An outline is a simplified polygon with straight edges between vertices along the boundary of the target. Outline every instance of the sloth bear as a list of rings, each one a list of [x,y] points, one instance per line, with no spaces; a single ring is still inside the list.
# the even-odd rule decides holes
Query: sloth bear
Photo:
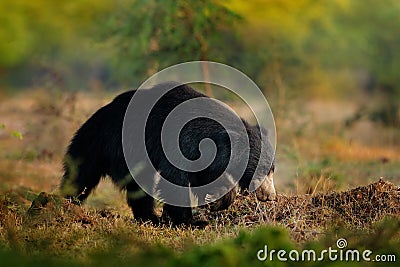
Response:
[[[146,119],[144,138],[132,136],[130,151],[135,155],[127,159],[124,154],[123,141],[123,133],[124,119],[130,102],[133,96],[138,95],[139,90],[133,90],[120,94],[110,103],[96,111],[75,133],[67,150],[64,160],[64,173],[60,187],[61,194],[65,197],[79,203],[87,198],[90,193],[98,184],[101,178],[108,175],[117,186],[127,191],[127,201],[135,218],[140,221],[151,221],[158,224],[159,220],[154,211],[154,198],[138,185],[136,177],[155,181],[157,176],[164,178],[168,181],[181,186],[194,187],[208,184],[223,176],[234,183],[235,187],[222,197],[210,191],[203,195],[196,197],[212,202],[210,208],[219,210],[227,208],[234,200],[238,188],[243,189],[249,188],[252,179],[257,178],[260,182],[255,192],[259,201],[274,200],[276,195],[273,182],[274,162],[274,150],[266,138],[261,138],[267,131],[262,127],[252,126],[238,117],[245,131],[243,135],[234,129],[238,126],[231,126],[228,131],[218,121],[202,116],[193,119],[186,123],[179,132],[178,145],[175,149],[179,149],[185,158],[194,161],[202,157],[201,144],[202,140],[206,139],[214,141],[215,152],[212,162],[203,169],[193,171],[181,169],[170,162],[163,149],[162,136],[162,127],[168,116],[173,110],[186,101],[201,98],[211,99],[195,90],[189,86],[175,83],[164,83],[145,90],[140,90],[142,95],[152,100],[158,92],[162,95],[155,103]],[[162,217],[168,218],[174,225],[195,223],[192,218],[192,210],[190,205],[178,206],[164,203]],[[197,109],[219,118],[225,118],[226,123],[231,123],[232,111],[216,101],[211,105],[197,105]],[[134,175],[135,179],[130,175],[127,160],[142,163],[143,151],[136,151],[136,146],[139,142],[143,143],[150,161],[140,166]],[[241,143],[246,139],[247,153],[245,158],[240,152],[233,155],[231,143]],[[240,165],[244,166],[242,172],[237,172],[235,167]],[[261,144],[265,147],[265,153],[261,153]],[[161,200],[164,192],[160,188]],[[132,131],[138,131],[132,125]]]

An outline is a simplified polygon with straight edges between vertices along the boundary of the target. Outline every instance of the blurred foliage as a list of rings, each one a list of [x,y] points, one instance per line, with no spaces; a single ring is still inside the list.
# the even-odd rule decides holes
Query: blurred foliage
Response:
[[[23,134],[21,132],[13,130],[11,130],[10,132],[9,130],[9,135],[18,139],[21,140],[23,139]],[[6,125],[1,123],[0,124],[0,134],[1,132],[1,131],[6,129]]]
[[[358,1],[351,1],[336,10],[335,18],[335,24],[345,40],[348,42],[342,52],[342,56],[339,58],[343,65],[365,71],[367,76],[366,79],[369,84],[365,84],[367,90],[374,86],[390,94],[396,94],[396,98],[400,96],[400,78],[398,74],[400,69],[400,52],[398,48],[400,42],[400,38],[396,33],[400,28],[400,18],[398,15],[400,11],[400,2],[395,0],[379,1],[367,0],[362,2]]]
[[[78,38],[83,36],[93,25],[95,17],[108,9],[112,5],[107,1],[93,1],[89,0],[67,1],[37,0],[39,1],[9,0],[3,0],[0,4],[0,20],[2,21],[0,31],[0,64],[1,68],[7,68],[14,67],[28,60],[37,52],[44,52],[53,55],[58,51],[70,47],[77,47]]]
[[[95,55],[89,52],[96,46],[94,41],[100,17],[113,11],[114,3],[106,0],[95,1],[91,0],[78,0],[74,1],[62,0],[58,1],[46,0],[31,1],[19,0],[1,0],[0,5],[0,59],[0,75],[10,87],[23,86],[46,86],[49,80],[53,80],[51,85],[60,85],[69,79],[78,77],[71,76],[73,72],[66,69],[76,69],[84,63],[84,59],[92,58],[91,62],[95,62]]]
[[[340,260],[329,261],[328,253],[325,253],[323,261],[278,261],[276,252],[284,249],[287,253],[284,257],[288,258],[288,254],[292,250],[296,250],[301,253],[303,249],[311,249],[315,251],[317,256],[321,255],[321,251],[328,248],[337,249],[336,242],[340,237],[348,240],[350,249],[357,249],[362,252],[367,249],[372,250],[371,260],[376,254],[395,255],[396,259],[400,256],[399,241],[395,238],[399,229],[399,221],[389,220],[378,225],[373,233],[367,234],[362,232],[356,233],[351,233],[340,227],[333,233],[318,241],[310,242],[300,246],[293,243],[290,239],[288,232],[281,227],[265,226],[252,231],[242,231],[236,238],[201,247],[192,246],[179,254],[166,247],[159,245],[145,246],[135,253],[122,255],[124,243],[120,241],[115,243],[115,247],[103,252],[88,255],[88,259],[83,262],[73,259],[67,260],[61,257],[56,258],[37,255],[28,255],[15,252],[0,252],[0,258],[3,266],[117,266],[222,266],[305,266],[359,266],[360,262]],[[257,260],[257,252],[262,249],[267,245],[269,252],[275,248],[274,260],[262,261]],[[371,261],[362,263],[367,266],[397,266],[395,262],[383,262]],[[340,255],[336,251],[333,255]]]
[[[116,48],[118,65],[117,78],[136,84],[155,72],[172,65],[192,60],[211,60],[228,63],[233,61],[237,55],[240,44],[235,35],[234,24],[241,19],[238,15],[223,5],[219,1],[211,0],[200,1],[194,0],[163,0],[136,0],[127,9],[118,11],[109,22],[104,34],[106,39],[111,39]]]
[[[368,6],[353,0],[320,1],[308,0],[293,1],[275,0],[266,2],[262,0],[246,1],[231,0],[220,4],[214,1],[134,1],[130,8],[117,12],[108,23],[105,36],[114,39],[116,53],[114,59],[117,69],[116,76],[119,81],[137,84],[149,75],[169,65],[190,60],[205,59],[227,63],[243,71],[258,82],[267,92],[288,95],[306,94],[328,96],[339,94],[347,95],[356,88],[371,89],[391,88],[390,95],[399,91],[395,73],[400,67],[390,68],[398,57],[396,48],[398,41],[393,37],[395,28],[400,26],[398,19],[393,20],[391,16],[399,11],[400,5],[395,1],[390,1],[389,5],[370,1]],[[381,49],[392,56],[386,61],[380,54]],[[379,60],[382,64],[374,64]],[[370,38],[375,44],[371,45]]]
[[[397,73],[400,71],[398,45],[400,41],[396,33],[400,26],[400,21],[397,15],[400,11],[400,3],[396,1],[364,1],[348,0],[320,1],[310,0],[290,1],[274,0],[266,2],[262,0],[248,2],[242,1],[232,1],[232,9],[239,12],[247,21],[242,30],[246,33],[246,39],[256,45],[258,51],[262,54],[265,67],[261,77],[264,82],[273,86],[278,86],[277,81],[279,76],[292,91],[304,88],[321,91],[346,91],[354,89],[353,84],[366,90],[385,89],[398,95],[400,85]],[[344,88],[338,87],[344,78],[348,85]]]
[[[397,33],[400,28],[400,2],[395,0],[378,1],[338,0],[327,1],[317,0],[257,0],[251,1],[229,0],[224,1],[166,0],[119,0],[114,2],[102,0],[53,1],[49,0],[29,1],[2,0],[0,4],[0,76],[4,81],[0,83],[4,87],[57,87],[73,89],[88,88],[92,89],[127,86],[136,87],[150,75],[170,65],[190,60],[208,60],[226,63],[244,72],[257,82],[270,97],[275,97],[279,106],[284,107],[284,99],[302,95],[308,97],[357,96],[361,91],[372,100],[368,111],[375,121],[379,121],[386,125],[396,126],[399,119],[400,79],[400,53],[397,49],[400,39]],[[387,118],[387,114],[397,113],[394,118]]]

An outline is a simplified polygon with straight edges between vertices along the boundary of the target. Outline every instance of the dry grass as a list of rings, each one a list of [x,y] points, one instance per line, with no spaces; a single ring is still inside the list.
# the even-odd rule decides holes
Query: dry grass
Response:
[[[400,188],[382,179],[374,183],[343,192],[332,192],[325,194],[285,196],[279,194],[276,202],[261,203],[255,200],[255,196],[247,193],[238,196],[234,204],[227,211],[212,212],[205,208],[198,209],[195,218],[206,218],[210,223],[204,230],[190,227],[173,227],[169,225],[155,226],[151,224],[138,224],[129,216],[123,216],[114,210],[85,208],[77,206],[58,196],[42,192],[37,195],[26,189],[12,190],[2,195],[0,202],[0,245],[26,253],[38,253],[68,257],[72,256],[84,259],[88,253],[105,250],[118,243],[124,244],[122,253],[127,255],[145,247],[160,244],[182,252],[187,246],[208,244],[237,235],[240,229],[250,229],[262,225],[279,225],[288,229],[293,239],[298,242],[314,240],[337,226],[344,226],[348,229],[356,229],[369,230],[376,223],[389,216],[399,218],[400,214]]]
[[[369,230],[377,222],[388,216],[400,217],[400,190],[394,183],[400,182],[400,149],[394,137],[398,130],[388,131],[382,129],[366,138],[355,139],[361,132],[345,128],[342,123],[351,107],[347,107],[343,117],[336,114],[323,118],[321,111],[316,119],[313,113],[314,105],[308,112],[306,107],[291,106],[290,117],[279,117],[276,186],[279,194],[276,202],[259,203],[252,194],[239,195],[234,204],[227,211],[211,212],[205,208],[196,208],[195,217],[208,219],[210,223],[205,229],[187,228],[175,228],[168,225],[156,226],[149,224],[139,224],[133,219],[122,194],[109,183],[102,183],[83,207],[77,207],[54,195],[62,174],[61,161],[65,147],[73,133],[87,117],[114,96],[109,95],[79,94],[46,94],[40,91],[10,98],[0,104],[0,124],[4,123],[7,128],[0,131],[0,248],[9,248],[35,255],[44,254],[56,255],[61,257],[85,259],[89,253],[96,253],[119,244],[124,244],[121,249],[129,254],[141,248],[160,244],[178,251],[184,251],[187,246],[214,243],[219,240],[237,236],[241,229],[250,229],[262,225],[279,225],[288,229],[293,239],[298,242],[318,239],[338,227]],[[23,140],[13,137],[8,133],[12,130],[23,132]],[[388,180],[369,183],[381,176]],[[38,198],[38,192],[46,192]],[[377,136],[385,137],[378,141]],[[356,187],[361,184],[369,185]]]
[[[149,223],[139,224],[130,216],[123,216],[113,209],[101,209],[85,208],[72,204],[61,197],[43,192],[38,195],[24,189],[18,191],[14,190],[7,192],[0,197],[0,247],[10,248],[25,253],[36,253],[85,259],[89,253],[98,253],[119,244],[123,244],[121,254],[129,255],[137,250],[154,245],[160,244],[178,251],[182,251],[188,246],[195,244],[200,245],[215,242],[224,238],[237,235],[239,227],[235,226],[224,229],[215,229],[211,231],[189,227],[173,227],[169,225],[155,226]]]
[[[381,146],[365,146],[360,143],[356,142],[344,142],[343,139],[337,138],[333,138],[325,144],[324,150],[330,153],[334,153],[338,159],[345,161],[353,160],[362,161],[366,161],[377,160],[383,162],[387,162],[391,160],[400,161],[400,155],[396,146],[389,146],[385,147]]]

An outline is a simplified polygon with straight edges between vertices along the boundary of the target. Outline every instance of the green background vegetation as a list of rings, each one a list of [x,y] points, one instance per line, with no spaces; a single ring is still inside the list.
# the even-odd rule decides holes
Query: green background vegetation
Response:
[[[399,112],[400,83],[399,78],[400,63],[398,45],[400,41],[397,33],[400,28],[400,3],[394,0],[376,1],[339,0],[327,1],[301,0],[297,1],[275,0],[238,1],[192,0],[143,1],[139,0],[97,1],[88,0],[62,1],[41,0],[32,2],[4,0],[0,5],[0,91],[13,91],[19,88],[47,87],[70,90],[133,88],[139,85],[151,74],[167,66],[189,60],[208,60],[222,62],[237,68],[253,78],[269,97],[283,98],[304,96],[309,97],[347,97],[366,92],[370,98],[380,100],[364,107],[361,114],[388,125],[399,125],[399,117],[393,115]]]

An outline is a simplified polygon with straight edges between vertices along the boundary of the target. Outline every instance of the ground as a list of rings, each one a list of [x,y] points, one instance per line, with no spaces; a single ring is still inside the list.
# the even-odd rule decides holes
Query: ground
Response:
[[[318,100],[309,101],[308,105],[290,103],[291,109],[276,113],[278,135],[276,185],[279,199],[275,202],[260,203],[251,193],[240,196],[228,210],[221,212],[211,212],[206,209],[195,209],[195,216],[208,218],[211,223],[204,229],[171,227],[167,225],[157,227],[150,224],[139,224],[134,221],[125,200],[124,193],[117,190],[106,179],[82,207],[75,206],[57,197],[57,190],[62,172],[62,156],[73,133],[94,111],[111,100],[116,93],[84,93],[70,94],[37,90],[0,99],[0,125],[5,124],[0,131],[0,257],[16,266],[23,266],[34,260],[45,263],[59,261],[63,263],[71,261],[91,263],[110,262],[110,257],[127,264],[132,261],[138,264],[152,260],[160,265],[172,265],[177,262],[188,266],[195,262],[227,260],[226,266],[239,266],[242,259],[236,256],[251,257],[263,243],[267,242],[286,247],[328,246],[341,236],[345,236],[354,246],[369,247],[378,251],[391,252],[399,256],[400,230],[399,220],[400,210],[400,172],[399,129],[390,129],[364,120],[350,127],[345,125],[345,121],[357,107],[351,103],[341,100],[324,103]],[[280,108],[272,106],[274,111]]]

